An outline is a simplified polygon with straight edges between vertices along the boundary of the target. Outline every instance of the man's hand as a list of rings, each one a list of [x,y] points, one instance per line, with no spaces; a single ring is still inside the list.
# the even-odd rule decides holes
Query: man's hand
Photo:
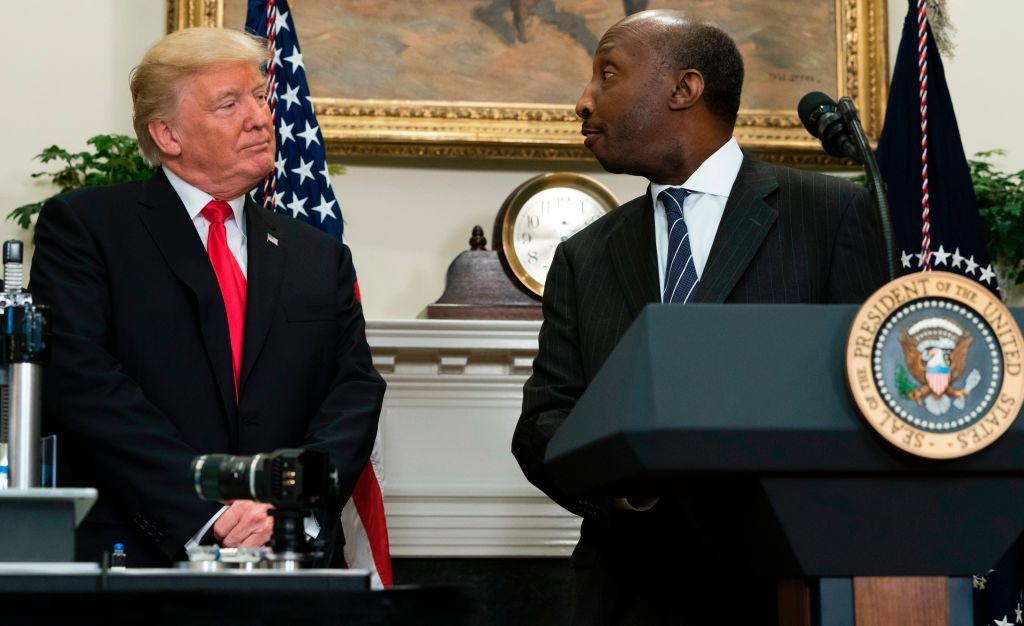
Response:
[[[265,545],[271,538],[273,523],[273,519],[268,512],[273,508],[271,505],[249,500],[236,500],[222,503],[229,507],[218,519],[214,524],[213,529],[214,536],[220,545],[225,548],[246,547],[259,547]]]

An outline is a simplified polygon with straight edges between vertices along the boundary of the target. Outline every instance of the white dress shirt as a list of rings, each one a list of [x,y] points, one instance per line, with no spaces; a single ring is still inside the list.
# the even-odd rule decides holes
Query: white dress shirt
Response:
[[[743,154],[735,138],[732,138],[701,164],[698,168],[681,186],[689,191],[683,205],[683,216],[689,235],[690,246],[698,279],[702,275],[731,190],[743,161]],[[673,186],[651,183],[651,191],[654,210],[655,238],[660,285],[663,293],[668,252],[668,225],[666,211],[659,198],[660,192]]]
[[[204,247],[206,247],[210,222],[200,213],[209,202],[215,198],[209,194],[193,186],[176,175],[169,168],[163,167],[163,171],[185,207],[199,235]],[[244,277],[247,276],[247,254],[245,230],[245,217],[244,210],[245,196],[243,195],[227,201],[231,207],[234,215],[234,219],[225,220],[226,237],[228,246],[239,265]]]

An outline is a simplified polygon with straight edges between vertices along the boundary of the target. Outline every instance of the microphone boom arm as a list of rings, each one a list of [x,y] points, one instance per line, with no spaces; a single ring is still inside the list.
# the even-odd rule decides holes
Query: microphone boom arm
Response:
[[[868,190],[872,195],[879,213],[887,258],[887,267],[888,277],[891,282],[896,276],[896,265],[893,229],[890,216],[885,185],[876,160],[860,121],[854,104],[851,98],[843,95],[838,102],[838,109],[843,118],[854,137],[858,154],[858,160],[864,165],[866,173]]]

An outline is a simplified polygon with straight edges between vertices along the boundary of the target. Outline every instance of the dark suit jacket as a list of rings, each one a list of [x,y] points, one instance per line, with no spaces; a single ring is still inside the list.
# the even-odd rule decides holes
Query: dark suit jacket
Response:
[[[652,204],[649,193],[626,203],[559,246],[547,277],[543,305],[544,317],[533,374],[525,385],[523,409],[511,447],[527,478],[562,506],[584,517],[580,541],[571,560],[577,575],[575,623],[679,623],[680,593],[686,593],[680,577],[698,570],[736,577],[736,563],[728,563],[722,549],[727,540],[714,541],[721,520],[707,521],[700,519],[722,509],[733,494],[707,493],[698,498],[664,498],[649,512],[639,513],[572,499],[556,487],[542,464],[546,446],[628,327],[647,303],[660,301]],[[697,302],[798,303],[844,303],[861,301],[886,281],[885,254],[876,212],[865,190],[833,177],[769,165],[746,156],[731,192],[700,283]],[[689,587],[698,591],[684,612],[700,623],[699,610],[714,603],[700,577],[690,577]]]
[[[248,258],[246,308],[239,396],[236,404],[226,315],[219,287],[201,239],[175,191],[160,170],[151,181],[99,188],[85,188],[55,197],[44,205],[37,224],[30,287],[36,301],[54,309],[52,360],[43,373],[44,428],[58,434],[60,484],[97,487],[101,496],[80,533],[80,554],[92,559],[110,545],[89,545],[91,537],[103,542],[122,532],[131,565],[166,565],[183,555],[183,545],[221,506],[196,497],[190,471],[191,459],[202,453],[250,454],[300,445],[329,452],[338,466],[343,499],[348,498],[373,446],[385,385],[372,365],[361,308],[354,296],[352,259],[346,246],[310,226],[260,208],[247,198],[245,209]]]

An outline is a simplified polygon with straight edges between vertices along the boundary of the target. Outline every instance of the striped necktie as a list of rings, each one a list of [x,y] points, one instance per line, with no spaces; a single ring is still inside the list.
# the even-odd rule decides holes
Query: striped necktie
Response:
[[[684,304],[694,300],[697,293],[699,282],[691,249],[688,231],[683,216],[683,202],[690,191],[680,188],[667,188],[660,193],[659,197],[666,211],[669,235],[668,257],[666,267],[664,288],[662,302]]]

